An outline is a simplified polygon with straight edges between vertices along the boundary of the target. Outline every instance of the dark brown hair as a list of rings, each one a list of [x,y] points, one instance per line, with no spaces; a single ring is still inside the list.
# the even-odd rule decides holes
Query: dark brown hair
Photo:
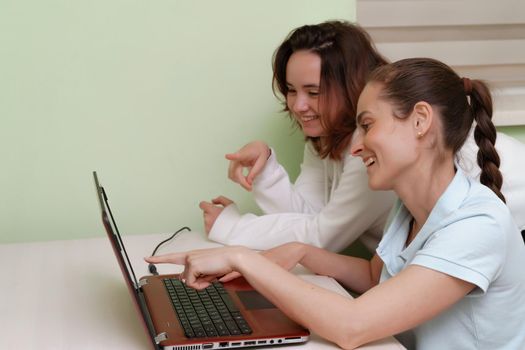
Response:
[[[273,57],[273,87],[274,93],[278,92],[286,99],[288,92],[286,81],[286,68],[289,58],[294,52],[303,50],[313,52],[319,55],[321,59],[320,98],[323,102],[324,110],[320,112],[320,120],[328,135],[322,139],[318,138],[307,137],[322,158],[328,157],[338,160],[342,159],[344,153],[351,140],[351,136],[355,129],[355,115],[359,96],[371,71],[388,62],[375,50],[368,34],[358,26],[347,22],[339,21],[330,21],[315,25],[307,25],[294,29],[276,50]],[[292,116],[284,100],[284,110]],[[336,111],[329,107],[338,106],[343,106]]]
[[[417,102],[424,101],[437,108],[440,113],[443,131],[443,142],[446,147],[452,150],[454,154],[462,147],[475,120],[474,138],[479,148],[477,156],[477,162],[481,169],[480,182],[488,187],[505,202],[501,189],[503,179],[499,169],[500,163],[500,158],[494,146],[496,139],[496,130],[492,120],[492,100],[490,92],[486,84],[479,80],[472,80],[465,78],[461,78],[447,65],[434,59],[424,58],[412,58],[398,61],[379,68],[372,73],[369,80],[383,84],[383,89],[380,96],[393,103],[396,117],[403,118],[408,116]]]

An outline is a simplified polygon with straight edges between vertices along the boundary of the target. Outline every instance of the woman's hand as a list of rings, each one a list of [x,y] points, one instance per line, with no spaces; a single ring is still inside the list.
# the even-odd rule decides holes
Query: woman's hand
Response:
[[[184,265],[184,270],[180,276],[190,288],[203,289],[210,285],[211,281],[234,271],[244,258],[253,252],[245,247],[234,246],[218,248],[198,250],[180,253],[175,253],[152,257],[145,258],[146,262],[155,264],[162,263],[170,263],[180,265]]]
[[[224,196],[220,196],[215,198],[210,202],[203,201],[199,203],[199,208],[203,211],[204,227],[207,234],[210,232],[217,218],[225,208],[229,205],[235,203],[230,199]]]
[[[260,254],[267,258],[269,260],[287,270],[291,270],[293,268],[301,261],[304,256],[306,252],[306,245],[298,242],[290,242],[262,252]],[[229,273],[219,279],[220,282],[225,282],[230,281],[241,276],[241,274],[235,271],[230,273]]]
[[[261,141],[254,141],[244,146],[235,153],[227,154],[224,156],[230,161],[228,173],[228,177],[234,182],[239,184],[248,191],[252,191],[252,185],[253,181],[263,169],[270,155],[270,150],[267,144]],[[245,177],[244,172],[245,167],[248,169],[248,173]]]

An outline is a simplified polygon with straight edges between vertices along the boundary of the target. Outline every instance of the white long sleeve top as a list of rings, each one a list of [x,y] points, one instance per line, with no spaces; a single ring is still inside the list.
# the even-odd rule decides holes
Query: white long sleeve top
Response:
[[[298,241],[335,251],[340,251],[359,238],[369,250],[374,251],[380,239],[391,208],[395,199],[395,194],[390,191],[373,191],[369,189],[366,169],[362,162],[361,158],[353,157],[347,152],[342,161],[320,158],[309,142],[304,148],[304,155],[300,173],[295,183],[291,182],[287,173],[279,163],[273,150],[263,170],[253,182],[253,192],[255,201],[266,215],[258,216],[250,213],[242,215],[235,204],[227,206],[217,218],[209,234],[209,239],[225,244],[246,246],[255,249],[267,249],[292,241]],[[502,161],[501,168],[504,178],[503,192],[513,215],[519,227],[525,228],[525,165],[516,158],[525,153],[525,144],[498,132],[497,147]],[[458,163],[464,171],[472,177],[479,178],[480,170],[476,163],[477,147],[471,134],[464,147],[458,155]]]

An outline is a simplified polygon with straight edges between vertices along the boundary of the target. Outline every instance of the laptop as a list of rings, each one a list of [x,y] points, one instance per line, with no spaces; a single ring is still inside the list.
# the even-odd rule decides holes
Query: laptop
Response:
[[[263,296],[253,289],[243,277],[225,283],[215,282],[205,290],[199,291],[189,288],[180,281],[177,274],[167,275],[146,276],[137,280],[109,205],[107,195],[100,183],[96,172],[93,173],[103,224],[131,296],[153,349],[180,350],[221,349],[305,343],[309,338],[309,331],[290,319]]]

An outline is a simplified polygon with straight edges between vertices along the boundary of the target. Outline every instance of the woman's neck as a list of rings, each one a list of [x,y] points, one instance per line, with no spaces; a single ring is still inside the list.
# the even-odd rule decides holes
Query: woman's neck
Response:
[[[413,239],[427,220],[429,215],[439,199],[455,176],[454,162],[450,161],[444,161],[439,164],[419,164],[413,167],[412,171],[404,176],[396,185],[394,190],[413,217],[414,221],[412,225],[409,240]]]

